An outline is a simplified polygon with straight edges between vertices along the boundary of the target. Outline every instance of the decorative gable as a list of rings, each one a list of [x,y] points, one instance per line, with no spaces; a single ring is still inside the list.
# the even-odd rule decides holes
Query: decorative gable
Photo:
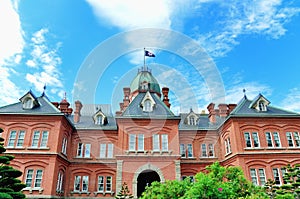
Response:
[[[38,106],[39,106],[39,104],[36,97],[35,96],[30,90],[29,92],[27,92],[24,96],[20,98],[20,100],[22,104],[22,108],[25,109],[32,109]]]
[[[263,112],[267,111],[267,108],[270,103],[270,101],[265,98],[262,94],[260,94],[251,102],[253,103],[251,103],[249,108],[256,109],[258,111]]]
[[[108,123],[106,115],[100,110],[102,109],[99,109],[93,116],[94,123],[97,125],[106,125]]]
[[[199,117],[198,115],[194,113],[192,109],[190,109],[190,112],[185,119],[184,123],[190,125],[197,125],[198,123]]]
[[[144,112],[152,112],[156,104],[149,91],[148,90],[141,102],[140,106],[142,107]]]

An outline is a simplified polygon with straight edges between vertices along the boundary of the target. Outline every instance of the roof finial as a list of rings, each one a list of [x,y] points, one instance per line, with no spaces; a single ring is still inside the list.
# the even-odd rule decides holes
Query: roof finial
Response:
[[[64,100],[66,100],[66,92],[64,92]]]
[[[44,83],[42,96],[45,96],[46,87],[46,83],[45,85]]]
[[[245,88],[243,89],[244,97],[246,100],[247,98],[246,93],[246,89]]]

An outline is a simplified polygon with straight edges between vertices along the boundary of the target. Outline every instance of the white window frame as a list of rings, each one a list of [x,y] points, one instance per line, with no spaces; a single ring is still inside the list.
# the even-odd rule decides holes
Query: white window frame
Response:
[[[207,143],[203,143],[202,145],[201,143],[201,157],[208,157],[207,149],[206,144]]]
[[[228,138],[224,140],[225,145],[225,149],[226,155],[231,153],[231,146],[230,139],[228,136]]]
[[[280,148],[281,146],[281,144],[279,132],[265,132],[267,144],[267,147],[273,148],[271,147]],[[269,146],[270,142],[272,145],[273,146]],[[276,139],[277,138],[279,139]],[[277,145],[279,146],[276,146]]]
[[[26,187],[32,187],[33,178],[34,174],[34,169],[27,169],[26,175],[25,182]]]
[[[98,187],[97,188],[98,192],[99,192],[103,193],[104,191],[104,176],[98,176]]]
[[[187,157],[189,158],[193,158],[194,157],[193,154],[193,145],[189,143],[188,145],[187,143],[187,151],[186,149],[187,153]]]
[[[138,134],[137,136],[138,140],[137,140],[138,142],[137,147],[138,145],[137,151],[141,152],[144,151],[144,134]]]
[[[106,188],[105,189],[107,193],[113,192],[112,191],[112,176],[106,176]]]
[[[288,144],[288,147],[300,147],[300,141],[299,132],[286,132],[286,136]]]
[[[43,170],[39,169],[37,169],[36,172],[34,183],[34,187],[38,188],[42,187],[42,180],[43,174]]]
[[[156,151],[160,151],[160,138],[159,134],[154,134],[153,133],[152,138],[153,151],[158,152]]]
[[[42,131],[42,134],[40,143],[40,147],[42,148],[46,148],[47,146],[48,141],[49,133],[48,131]]]
[[[64,137],[62,143],[62,153],[66,155],[67,153],[67,146],[68,142],[67,137]]]
[[[186,154],[185,144],[180,144],[180,150],[181,158],[186,158],[187,157]]]
[[[62,192],[63,190],[63,186],[64,176],[64,172],[63,171],[59,171],[58,173],[57,184],[56,188],[56,192]]]
[[[10,130],[9,138],[8,139],[7,148],[13,148],[15,145],[16,140],[17,136],[17,131],[16,130],[12,130],[11,132]]]
[[[161,150],[165,152],[168,151],[168,134],[161,134],[161,143],[162,141],[161,145],[162,143]]]
[[[20,130],[18,133],[18,139],[17,137],[16,147],[19,148],[23,147],[25,137],[25,133],[26,134],[24,130]]]
[[[129,134],[129,151],[135,151],[136,149],[136,134]]]
[[[81,191],[84,192],[88,192],[89,184],[89,176],[82,176],[82,186]]]

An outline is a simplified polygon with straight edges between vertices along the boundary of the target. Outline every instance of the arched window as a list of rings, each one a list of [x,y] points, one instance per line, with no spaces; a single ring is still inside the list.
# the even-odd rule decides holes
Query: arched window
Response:
[[[196,125],[195,118],[194,116],[190,116],[189,119],[189,124],[192,125]]]
[[[259,101],[259,105],[258,103],[259,107],[259,110],[262,111],[266,111],[266,106],[264,102],[263,101]]]
[[[29,97],[28,97],[24,100],[23,107],[25,109],[31,109],[33,105],[33,102],[31,98]]]
[[[58,193],[62,193],[64,189],[63,187],[64,181],[64,173],[61,169],[61,171],[59,171],[57,181],[56,192]]]

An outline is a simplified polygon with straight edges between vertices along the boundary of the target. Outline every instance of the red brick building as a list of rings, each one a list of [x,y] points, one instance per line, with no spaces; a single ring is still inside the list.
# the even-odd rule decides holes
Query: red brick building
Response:
[[[241,166],[247,178],[257,185],[262,185],[270,178],[275,180],[278,185],[282,183],[282,176],[285,171],[282,167],[288,164],[293,165],[300,162],[299,156],[300,152],[300,114],[270,106],[270,101],[260,94],[255,99],[251,100],[244,96],[238,104],[219,104],[216,108],[214,103],[208,105],[208,113],[196,113],[192,110],[188,113],[182,113],[178,116],[172,113],[168,97],[169,88],[161,88],[149,70],[145,68],[139,71],[129,88],[124,88],[124,98],[120,105],[120,110],[116,114],[112,114],[108,105],[83,105],[80,101],[76,101],[73,110],[65,98],[59,103],[51,102],[44,93],[38,98],[30,91],[20,98],[20,102],[6,106],[0,108],[0,126],[4,131],[1,136],[5,139],[5,146],[8,152],[16,157],[10,164],[24,173],[21,179],[27,186],[23,191],[29,198],[113,198],[120,189],[123,182],[126,182],[135,197],[140,196],[146,186],[153,181],[178,180],[204,170],[206,166],[216,161],[225,166]]]

